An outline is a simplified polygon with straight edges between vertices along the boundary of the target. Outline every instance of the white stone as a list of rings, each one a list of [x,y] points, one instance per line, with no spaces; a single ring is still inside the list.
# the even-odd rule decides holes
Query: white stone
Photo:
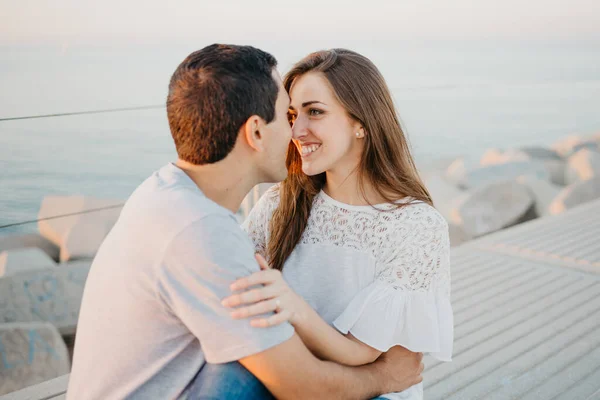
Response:
[[[81,260],[60,264],[58,267],[25,272],[5,277],[0,279],[0,323],[23,322],[49,322],[56,326],[63,334],[73,333],[77,323],[82,295],[86,278],[91,264],[91,260]]]
[[[600,198],[600,176],[597,176],[592,179],[584,181],[577,182],[563,189],[549,206],[549,213],[553,215],[558,214],[584,203]]]
[[[55,263],[43,250],[36,248],[27,248],[23,249],[18,249],[3,251],[0,255],[0,278],[27,271],[51,268],[57,267]]]
[[[8,393],[55,378],[68,373],[70,368],[69,354],[66,346],[58,331],[51,323],[18,323],[0,324],[0,395]]]
[[[4,236],[0,236],[0,252],[8,250],[27,248],[38,248],[42,250],[51,258],[55,261],[59,261],[59,256],[60,248],[53,243],[39,234],[35,233],[33,234],[10,235]]]
[[[516,179],[518,183],[527,187],[534,200],[534,208],[537,217],[545,216],[550,214],[549,208],[551,203],[555,200],[563,188],[546,180],[525,176],[521,176]]]
[[[104,200],[81,196],[71,196],[65,197],[49,196],[43,199],[38,218],[44,218],[67,214],[78,214],[70,216],[40,221],[38,227],[41,234],[55,244],[60,247],[60,261],[66,261],[79,258],[93,258],[102,242],[118,218],[121,211],[120,207],[80,214],[86,211],[121,205],[119,200]]]
[[[533,199],[527,188],[513,181],[488,184],[469,193],[452,212],[451,222],[459,227],[470,237],[478,237],[516,224],[533,217],[532,213]]]
[[[600,175],[600,153],[586,149],[581,149],[569,158],[565,173],[565,180],[567,184],[572,184],[577,182],[591,179]]]

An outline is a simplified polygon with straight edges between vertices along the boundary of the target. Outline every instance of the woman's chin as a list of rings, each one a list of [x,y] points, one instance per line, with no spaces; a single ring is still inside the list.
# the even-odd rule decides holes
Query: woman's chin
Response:
[[[303,163],[302,170],[307,176],[313,176],[318,175],[324,171],[313,167],[312,165],[304,165]]]

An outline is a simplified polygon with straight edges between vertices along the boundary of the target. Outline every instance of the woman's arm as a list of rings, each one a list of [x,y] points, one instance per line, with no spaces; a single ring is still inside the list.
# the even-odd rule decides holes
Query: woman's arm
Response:
[[[298,334],[305,344],[314,355],[323,360],[327,360],[350,366],[355,366],[367,364],[372,362],[380,356],[381,352],[360,341],[350,333],[344,335],[328,324],[306,303],[306,309],[298,319],[299,321],[293,324]]]
[[[357,366],[373,362],[379,356],[381,352],[361,342],[350,334],[344,335],[326,323],[306,301],[292,290],[283,279],[280,271],[270,269],[262,256],[256,255],[262,271],[238,280],[230,286],[233,291],[246,290],[241,293],[233,295],[223,300],[223,305],[229,307],[243,306],[232,311],[232,317],[238,319],[251,317],[274,311],[276,313],[268,318],[259,318],[251,320],[251,324],[256,327],[268,327],[288,321],[295,327],[296,331],[305,344],[314,355],[323,360],[331,361],[350,366]],[[251,289],[258,284],[262,286]]]

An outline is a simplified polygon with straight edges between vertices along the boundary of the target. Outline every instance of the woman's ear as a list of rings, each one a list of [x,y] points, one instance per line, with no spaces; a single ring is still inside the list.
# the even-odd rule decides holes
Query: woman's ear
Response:
[[[363,139],[365,136],[366,135],[364,127],[361,125],[357,124],[355,127],[355,135],[357,139]]]

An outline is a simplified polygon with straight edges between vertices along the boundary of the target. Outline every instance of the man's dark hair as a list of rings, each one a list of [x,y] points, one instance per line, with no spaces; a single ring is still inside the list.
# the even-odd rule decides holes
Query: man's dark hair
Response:
[[[275,105],[279,89],[271,74],[277,63],[276,59],[270,54],[250,46],[241,46],[216,44],[206,47],[189,55],[178,67],[171,78],[167,100],[167,112],[169,124],[179,158],[196,165],[215,163],[225,158],[233,149],[241,126],[253,115],[257,115],[269,123],[275,118]]]

